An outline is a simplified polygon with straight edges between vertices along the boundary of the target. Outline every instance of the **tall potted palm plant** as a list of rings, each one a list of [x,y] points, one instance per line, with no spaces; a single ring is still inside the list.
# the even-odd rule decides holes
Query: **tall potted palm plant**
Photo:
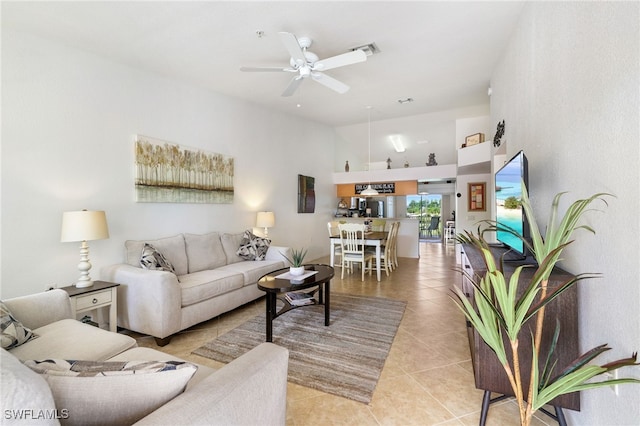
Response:
[[[497,356],[509,380],[518,405],[521,425],[529,425],[535,412],[560,395],[588,389],[625,383],[640,383],[638,379],[626,378],[592,381],[597,376],[625,366],[637,365],[637,352],[630,357],[601,365],[590,364],[597,356],[610,349],[606,343],[588,351],[558,373],[554,371],[553,352],[560,335],[557,325],[552,344],[547,354],[541,354],[541,342],[544,325],[545,307],[569,288],[584,279],[594,277],[594,274],[581,274],[555,288],[548,288],[548,279],[563,250],[572,243],[571,237],[576,230],[583,229],[593,233],[593,228],[579,223],[582,216],[596,200],[606,203],[605,199],[609,194],[599,193],[572,203],[562,218],[558,217],[559,203],[563,193],[558,194],[554,199],[545,235],[541,234],[533,215],[526,190],[523,185],[522,207],[529,220],[531,243],[523,240],[539,265],[521,296],[517,296],[518,281],[523,267],[519,265],[508,280],[503,273],[502,262],[496,260],[483,236],[484,232],[502,230],[520,237],[517,232],[491,221],[484,221],[488,226],[477,235],[467,232],[457,237],[460,242],[471,245],[480,250],[488,271],[479,281],[466,272],[462,271],[475,287],[473,301],[469,300],[461,290],[456,287],[453,297],[455,302],[484,341]],[[533,320],[535,324],[532,335],[532,353],[522,353],[519,349],[520,331],[528,320]],[[520,369],[521,361],[525,357],[531,359],[531,370],[527,372]],[[529,373],[529,389],[524,389],[524,376]],[[544,357],[545,362],[538,362]]]

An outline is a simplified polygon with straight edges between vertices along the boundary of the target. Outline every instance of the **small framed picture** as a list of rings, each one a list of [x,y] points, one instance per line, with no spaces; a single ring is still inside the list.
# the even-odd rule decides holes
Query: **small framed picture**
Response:
[[[468,183],[468,211],[486,211],[486,182],[477,182],[475,183]]]
[[[465,144],[468,148],[468,146],[472,146],[484,142],[484,134],[482,133],[478,133],[476,134],[470,135],[465,138]]]

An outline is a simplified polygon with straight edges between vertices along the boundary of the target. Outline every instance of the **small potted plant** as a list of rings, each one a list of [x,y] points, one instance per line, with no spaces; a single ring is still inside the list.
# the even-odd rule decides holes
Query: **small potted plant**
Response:
[[[292,253],[291,257],[285,256],[287,255],[282,254],[285,259],[291,264],[290,269],[290,274],[295,276],[304,275],[304,269],[303,262],[305,257],[307,253],[307,249],[300,249],[292,249]]]

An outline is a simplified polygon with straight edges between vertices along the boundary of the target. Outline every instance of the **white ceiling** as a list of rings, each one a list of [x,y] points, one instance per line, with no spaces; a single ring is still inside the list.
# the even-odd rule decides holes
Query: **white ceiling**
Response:
[[[491,74],[518,20],[524,2],[319,1],[273,2],[213,1],[195,2],[10,2],[2,1],[2,26],[29,32],[135,67],[181,80],[219,92],[336,127],[366,121],[366,105],[375,108],[377,120],[420,114],[488,103],[487,91]],[[364,62],[326,72],[352,87],[347,93],[340,95],[313,81],[305,81],[295,95],[288,98],[280,96],[292,76],[287,73],[244,73],[239,71],[240,66],[282,66],[288,64],[289,57],[278,36],[279,30],[313,38],[311,50],[322,59],[346,52],[355,47],[374,42],[381,51]],[[396,100],[414,98],[412,103],[400,105]],[[256,31],[264,31],[264,37],[258,37]]]

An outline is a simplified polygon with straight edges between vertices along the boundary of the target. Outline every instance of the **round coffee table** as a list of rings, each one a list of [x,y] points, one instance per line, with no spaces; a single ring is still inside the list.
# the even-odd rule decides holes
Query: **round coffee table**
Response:
[[[325,321],[325,326],[329,326],[330,318],[330,281],[334,276],[334,270],[331,266],[319,264],[304,265],[306,273],[299,277],[292,277],[289,273],[289,268],[283,268],[264,275],[257,283],[259,289],[266,292],[266,341],[271,343],[273,338],[272,331],[273,320],[279,316],[293,309],[309,305],[294,305],[285,297],[278,297],[278,295],[290,292],[299,292],[312,298],[310,305],[318,304],[324,305]],[[283,301],[284,306],[277,312],[276,299]],[[314,299],[318,292],[318,300]],[[311,289],[307,292],[301,291]]]

